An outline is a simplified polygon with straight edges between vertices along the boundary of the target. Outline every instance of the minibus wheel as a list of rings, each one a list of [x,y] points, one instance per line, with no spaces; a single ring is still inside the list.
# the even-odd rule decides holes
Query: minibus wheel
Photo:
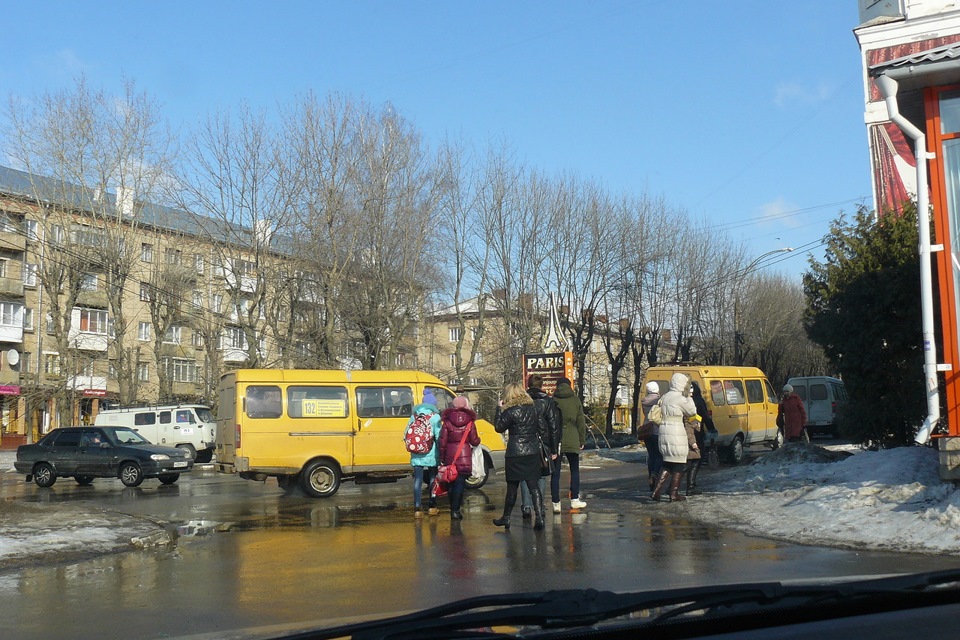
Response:
[[[300,476],[302,490],[310,497],[319,498],[330,497],[338,491],[342,479],[338,465],[330,460],[320,459],[311,462],[305,467]]]
[[[743,443],[743,438],[741,435],[737,435],[733,440],[729,447],[728,457],[732,464],[739,464],[742,462],[744,454]]]

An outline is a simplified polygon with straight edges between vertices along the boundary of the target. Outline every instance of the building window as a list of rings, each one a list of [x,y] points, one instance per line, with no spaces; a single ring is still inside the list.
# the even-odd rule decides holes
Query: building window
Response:
[[[0,232],[11,233],[16,233],[20,230],[18,226],[19,221],[15,214],[10,214],[5,212],[0,215]]]
[[[449,342],[457,342],[461,339],[462,333],[461,328],[457,327],[451,327],[449,330]]]
[[[150,341],[152,334],[152,325],[148,322],[140,321],[138,325],[138,340],[143,341]]]
[[[47,313],[45,317],[45,329],[46,333],[51,334],[55,333],[55,324],[53,315],[51,313]]]
[[[59,225],[53,225],[50,230],[51,242],[57,245],[62,245],[65,240],[65,231],[63,227]]]
[[[0,259],[0,278],[6,278],[8,269],[8,259]]]
[[[80,283],[80,291],[97,291],[97,274],[86,273],[81,276]]]
[[[204,273],[204,259],[202,255],[196,254],[194,257],[194,263],[196,271],[199,275]]]
[[[474,364],[478,365],[482,364],[483,358],[482,360],[482,355],[480,352],[476,352],[473,360]]]
[[[151,293],[151,286],[147,283],[140,282],[140,300],[145,302],[149,302],[152,298]]]
[[[221,335],[220,346],[221,349],[235,349],[246,350],[248,347],[245,335],[243,329],[239,327],[231,327],[229,326],[224,328]]]
[[[187,359],[164,357],[162,360],[162,365],[169,379],[174,382],[191,383],[197,382],[198,378],[197,365],[195,361]]]
[[[152,263],[153,259],[153,245],[146,243],[142,243],[141,248],[141,262]]]
[[[23,329],[28,330],[34,330],[34,323],[33,308],[24,308],[23,313]]]
[[[141,382],[149,382],[149,363],[138,363],[138,380]]]
[[[198,291],[194,291],[193,295],[193,299],[192,303],[194,308],[194,311],[198,311],[202,310],[203,306],[203,294]]]
[[[48,353],[44,355],[44,374],[58,376],[61,374],[61,365],[59,353]]]
[[[165,333],[163,343],[168,344],[181,344],[182,327],[178,325],[171,325]]]
[[[36,220],[25,220],[24,226],[27,239],[31,241],[39,241],[38,230],[38,224]]]
[[[23,317],[22,315],[23,305],[19,303],[4,302],[0,302],[0,325],[13,327],[22,328]]]
[[[450,357],[450,367],[452,368],[456,368],[456,355],[454,354],[450,354],[449,359]]]
[[[24,286],[35,287],[37,283],[38,264],[24,264],[22,273],[23,279]]]
[[[204,346],[204,342],[203,335],[199,330],[193,330],[191,340],[192,346],[200,348]]]
[[[181,260],[181,251],[177,249],[171,248],[167,248],[165,251],[165,257],[167,265],[180,265],[182,261]]]
[[[110,330],[108,319],[108,313],[106,310],[92,309],[80,309],[80,323],[79,330],[84,333],[88,333],[100,335],[108,335]]]
[[[214,313],[220,313],[222,309],[224,296],[220,294],[213,294],[211,302],[211,308]]]

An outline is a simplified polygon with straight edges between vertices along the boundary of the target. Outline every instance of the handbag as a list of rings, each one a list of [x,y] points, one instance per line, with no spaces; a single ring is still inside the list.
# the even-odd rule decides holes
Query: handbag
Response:
[[[440,481],[439,474],[431,481],[430,490],[430,494],[432,498],[441,497],[448,494],[448,485]]]
[[[662,411],[661,402],[659,401],[654,405],[652,406],[648,414],[648,421],[652,422],[658,425],[662,424]]]
[[[640,426],[637,432],[637,436],[638,440],[643,440],[653,436],[656,427],[656,423],[652,422],[647,422]]]
[[[452,464],[439,466],[437,477],[440,482],[447,484],[454,483],[457,479],[459,474],[455,464],[465,443],[471,427],[467,427],[464,431],[463,435],[454,455]]]
[[[551,465],[551,452],[543,440],[539,433],[537,434],[539,445],[539,449],[541,468],[541,475],[548,475],[552,472]]]

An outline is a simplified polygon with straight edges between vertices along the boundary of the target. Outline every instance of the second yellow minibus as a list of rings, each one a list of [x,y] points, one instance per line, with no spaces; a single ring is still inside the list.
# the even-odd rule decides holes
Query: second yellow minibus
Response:
[[[225,373],[220,380],[217,420],[216,466],[219,471],[258,481],[275,476],[280,486],[288,490],[299,486],[310,497],[329,497],[337,492],[343,479],[363,483],[394,481],[412,473],[403,435],[414,406],[421,401],[425,390],[431,390],[441,411],[451,405],[455,394],[435,377],[418,371],[272,370],[242,369]],[[467,487],[476,488],[483,485],[492,470],[503,466],[505,442],[488,421],[478,419],[476,423],[485,460],[485,474],[467,479]]]

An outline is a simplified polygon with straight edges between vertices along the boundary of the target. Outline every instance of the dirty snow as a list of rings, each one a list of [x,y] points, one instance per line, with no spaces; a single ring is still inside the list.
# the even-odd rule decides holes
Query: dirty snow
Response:
[[[924,447],[908,447],[872,452],[849,446],[790,445],[758,457],[753,464],[700,473],[703,493],[675,506],[663,503],[655,508],[677,508],[693,519],[754,534],[805,544],[908,552],[960,554],[960,494],[951,483],[939,480],[937,451]],[[167,540],[156,523],[108,511],[92,512],[82,505],[25,503],[0,499],[0,566],[18,561],[24,553],[54,554],[73,552],[101,553],[134,546],[161,544]],[[620,461],[642,463],[646,456],[641,447],[587,453],[582,463]],[[0,452],[0,473],[13,472],[13,452]]]

